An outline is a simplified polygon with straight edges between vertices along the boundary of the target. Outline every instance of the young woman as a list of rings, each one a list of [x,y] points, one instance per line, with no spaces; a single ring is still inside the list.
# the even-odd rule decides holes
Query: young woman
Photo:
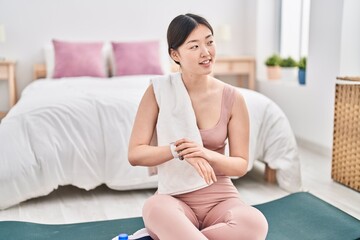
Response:
[[[246,105],[242,96],[235,88],[216,79],[210,75],[215,62],[216,52],[212,26],[203,18],[194,14],[178,15],[169,25],[167,34],[168,44],[168,50],[171,57],[181,68],[181,78],[188,94],[196,117],[196,123],[201,135],[203,146],[190,139],[182,138],[173,143],[162,146],[154,146],[150,144],[158,120],[159,108],[152,84],[146,91],[140,104],[134,124],[129,146],[129,162],[135,166],[156,166],[171,161],[180,161],[173,156],[175,154],[192,166],[208,185],[196,190],[180,194],[173,195],[157,193],[146,201],[143,210],[143,217],[145,226],[153,239],[169,240],[186,239],[196,240],[205,239],[247,239],[265,239],[268,228],[267,222],[262,213],[255,208],[245,204],[241,199],[229,176],[242,176],[247,172],[248,160],[249,132],[249,120]],[[229,156],[223,155],[227,139],[229,146]]]

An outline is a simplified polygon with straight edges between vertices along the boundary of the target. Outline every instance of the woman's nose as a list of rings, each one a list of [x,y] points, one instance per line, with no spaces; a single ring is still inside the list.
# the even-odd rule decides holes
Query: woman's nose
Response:
[[[205,46],[203,46],[201,50],[201,56],[204,57],[209,55],[209,49]]]

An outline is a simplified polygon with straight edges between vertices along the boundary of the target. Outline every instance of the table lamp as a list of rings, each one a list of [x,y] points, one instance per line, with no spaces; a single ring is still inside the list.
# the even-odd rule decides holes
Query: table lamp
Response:
[[[227,55],[229,54],[228,50],[229,46],[229,42],[230,42],[232,37],[231,30],[231,26],[228,24],[222,24],[217,28],[217,32],[215,32],[215,36],[218,42],[219,42],[218,46],[220,51],[220,55]]]

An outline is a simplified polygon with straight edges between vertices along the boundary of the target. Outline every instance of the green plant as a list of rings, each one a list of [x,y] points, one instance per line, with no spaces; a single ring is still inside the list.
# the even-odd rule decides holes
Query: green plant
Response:
[[[289,57],[287,58],[282,59],[280,63],[280,67],[297,67],[297,63],[293,58]]]
[[[274,54],[267,58],[266,62],[265,60],[265,65],[268,66],[279,66],[281,61],[281,57],[277,54]]]
[[[307,70],[306,69],[307,58],[306,57],[302,57],[300,60],[298,65],[299,69],[303,70]]]

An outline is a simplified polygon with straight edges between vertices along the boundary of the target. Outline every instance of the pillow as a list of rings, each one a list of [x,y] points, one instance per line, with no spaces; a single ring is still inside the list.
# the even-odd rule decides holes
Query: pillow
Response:
[[[49,43],[50,44],[46,44],[44,48],[44,54],[46,66],[46,78],[52,78],[53,76],[55,61],[54,53],[54,49],[53,45]]]
[[[55,58],[54,47],[52,43],[49,43],[45,45],[43,49],[45,58],[46,68],[46,78],[53,78],[54,69],[55,63]],[[107,70],[106,74],[108,74],[108,68],[109,70],[108,63],[108,57],[110,56],[111,50],[111,46],[109,42],[105,42],[102,51],[102,55],[104,68]]]
[[[157,41],[145,41],[141,42],[112,42],[113,56],[113,76],[133,75],[154,74],[163,74],[162,66],[160,56],[160,43]]]
[[[53,78],[72,77],[79,77],[83,76],[96,77],[107,77],[106,68],[104,64],[104,58],[102,53],[104,44],[100,42],[73,42],[53,40],[54,54],[54,67]]]

